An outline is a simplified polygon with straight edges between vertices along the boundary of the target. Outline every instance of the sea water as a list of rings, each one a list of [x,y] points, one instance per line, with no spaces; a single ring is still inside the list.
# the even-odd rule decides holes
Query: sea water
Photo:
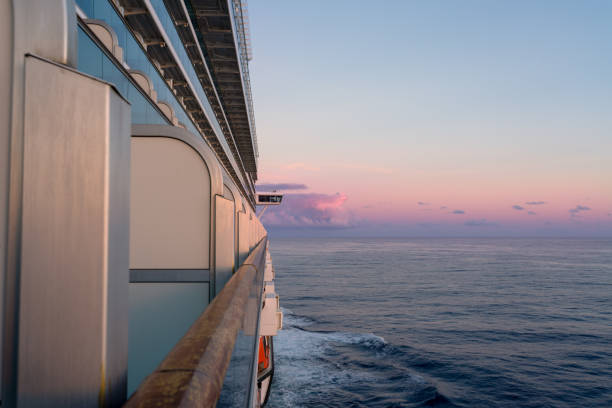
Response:
[[[276,366],[270,407],[612,407],[612,240],[594,239],[334,239],[308,238],[292,239],[271,237],[271,251],[276,272],[276,285],[284,312],[284,328],[274,340]]]

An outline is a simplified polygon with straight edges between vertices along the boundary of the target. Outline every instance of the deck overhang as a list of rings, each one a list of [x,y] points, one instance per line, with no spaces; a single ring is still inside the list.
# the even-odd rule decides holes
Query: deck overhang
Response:
[[[250,83],[247,64],[250,53],[248,49],[248,36],[245,32],[245,22],[244,11],[240,6],[241,2],[237,2],[230,0],[186,0],[187,7],[206,59],[225,112],[228,118],[234,137],[247,171],[255,174],[257,170],[257,145],[250,92]]]

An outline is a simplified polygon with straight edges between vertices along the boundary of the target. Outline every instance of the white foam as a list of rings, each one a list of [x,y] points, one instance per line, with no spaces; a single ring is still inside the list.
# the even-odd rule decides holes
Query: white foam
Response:
[[[343,368],[326,358],[325,354],[332,346],[335,341],[350,344],[356,344],[364,340],[364,335],[360,335],[348,333],[326,333],[305,331],[300,328],[312,323],[307,319],[293,315],[288,309],[284,309],[284,327],[274,339],[275,363],[275,373],[273,393],[270,402],[270,407],[288,407],[299,406],[299,402],[310,391],[323,392],[330,387],[335,387],[345,383],[368,379],[367,373]]]
[[[281,311],[283,312],[283,327],[289,328],[302,327],[308,326],[313,324],[312,320],[305,317],[297,316],[292,313],[290,309],[288,309],[281,307]]]
[[[299,402],[310,392],[322,392],[346,384],[363,381],[369,382],[378,380],[374,373],[363,370],[356,370],[344,368],[338,363],[332,362],[333,356],[327,357],[326,353],[336,344],[362,345],[375,349],[385,346],[386,342],[383,338],[372,333],[324,332],[307,331],[300,328],[312,323],[308,319],[293,315],[288,309],[284,309],[284,327],[274,339],[275,363],[275,374],[273,392],[270,402],[270,407],[288,407],[299,406]]]

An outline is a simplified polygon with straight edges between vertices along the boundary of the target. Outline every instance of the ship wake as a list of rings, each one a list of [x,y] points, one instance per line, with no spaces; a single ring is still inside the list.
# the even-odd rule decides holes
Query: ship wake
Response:
[[[434,386],[410,370],[402,362],[405,358],[403,351],[388,343],[384,338],[371,333],[329,332],[318,331],[311,329],[315,322],[307,317],[294,314],[289,309],[284,309],[284,326],[275,339],[275,373],[272,393],[268,406],[273,407],[356,406],[379,407],[400,406],[453,406]]]

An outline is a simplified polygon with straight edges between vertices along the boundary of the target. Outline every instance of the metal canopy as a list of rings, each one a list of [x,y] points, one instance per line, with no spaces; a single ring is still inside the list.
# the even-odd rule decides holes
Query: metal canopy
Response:
[[[244,27],[236,27],[236,33],[240,38],[235,40],[232,25],[233,14],[229,9],[229,5],[234,3],[230,0],[187,0],[187,7],[207,62],[212,71],[211,74],[220,97],[242,159],[248,172],[257,173],[257,155],[256,138],[252,114],[252,104],[250,96],[250,83],[248,77],[247,57],[249,53],[248,46],[248,37],[244,31]],[[234,12],[239,14],[238,18],[243,21],[243,9],[238,7]]]

